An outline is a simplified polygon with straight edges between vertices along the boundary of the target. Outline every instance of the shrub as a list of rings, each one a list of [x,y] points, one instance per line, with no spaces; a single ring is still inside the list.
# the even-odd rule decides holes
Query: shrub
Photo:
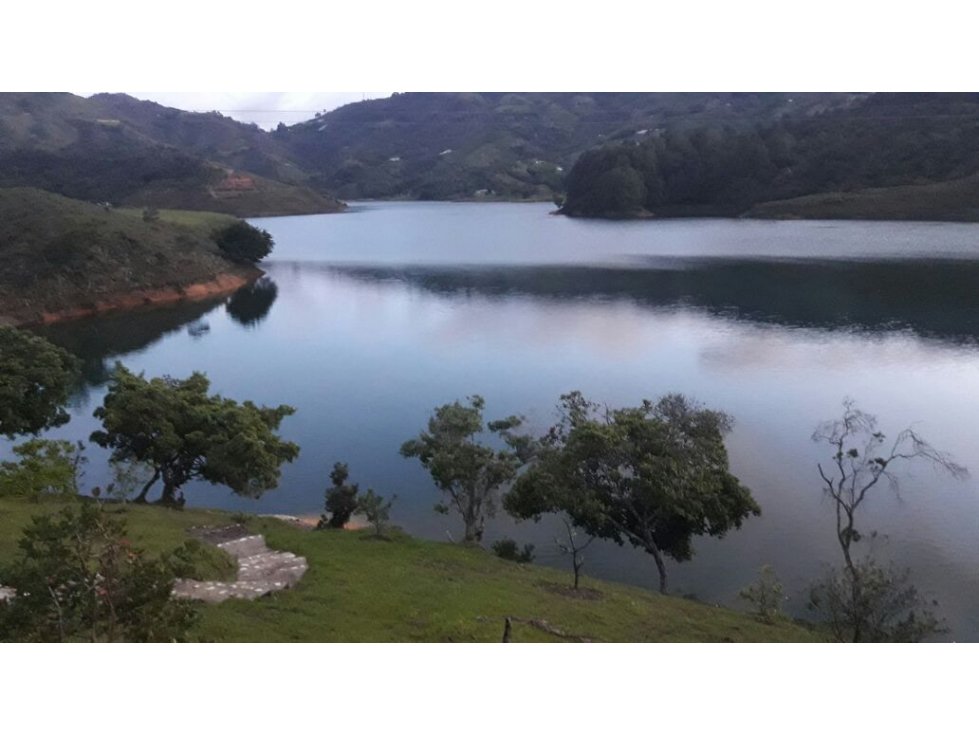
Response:
[[[272,251],[274,244],[272,237],[267,231],[255,227],[243,221],[237,221],[218,231],[213,238],[220,249],[229,257],[235,260],[256,263],[263,259]]]
[[[336,462],[330,475],[332,486],[325,491],[324,513],[318,522],[317,529],[331,528],[336,529],[342,529],[350,519],[352,515],[358,508],[358,498],[359,484],[348,485],[346,481],[349,475],[348,466],[344,463]]]
[[[782,615],[781,605],[785,597],[783,587],[771,566],[767,565],[761,569],[759,580],[755,583],[741,590],[739,596],[751,604],[755,612],[765,623],[772,624]]]
[[[914,586],[908,583],[909,571],[882,567],[870,559],[853,564],[852,568],[833,570],[811,588],[809,608],[822,615],[835,639],[841,642],[918,642],[931,635],[946,631],[942,622],[931,610],[938,606],[936,601],[923,598]]]
[[[15,596],[0,607],[0,640],[23,642],[110,641],[148,642],[175,641],[183,640],[197,615],[187,602],[175,600],[171,595],[176,569],[186,569],[193,560],[193,548],[152,561],[128,541],[122,520],[104,511],[99,503],[82,503],[77,508],[70,507],[57,514],[34,517],[19,542],[20,553],[2,575],[4,583],[16,589]]]
[[[491,547],[494,553],[499,557],[505,560],[523,564],[532,562],[534,558],[534,544],[525,544],[522,550],[518,550],[518,544],[512,539],[508,538],[504,538],[493,543]]]
[[[390,510],[397,495],[386,501],[382,496],[375,493],[372,489],[368,488],[365,494],[358,499],[357,510],[365,516],[375,532],[374,537],[379,538],[384,537],[384,532],[387,528],[387,524],[390,516]]]
[[[20,460],[16,462],[6,461],[0,463],[0,496],[19,496],[37,499],[43,494],[73,495],[77,493],[82,464],[86,461],[82,453],[85,444],[60,440],[32,439],[14,447],[13,452]]]

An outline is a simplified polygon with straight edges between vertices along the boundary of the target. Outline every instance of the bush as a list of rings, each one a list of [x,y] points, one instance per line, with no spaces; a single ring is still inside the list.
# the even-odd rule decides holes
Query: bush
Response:
[[[919,642],[931,635],[947,631],[931,609],[938,606],[936,601],[922,598],[916,588],[908,583],[909,572],[882,567],[870,559],[857,563],[850,569],[833,570],[811,588],[809,608],[822,615],[835,639],[841,642]]]
[[[533,561],[534,557],[533,551],[535,546],[532,544],[525,544],[522,550],[518,550],[518,544],[512,539],[508,538],[504,538],[492,544],[492,549],[495,554],[502,559],[519,563],[529,563]]]
[[[348,485],[346,481],[349,475],[348,465],[339,462],[334,464],[333,470],[330,475],[332,486],[326,490],[324,506],[325,511],[318,522],[317,529],[331,528],[340,530],[344,527],[358,507],[358,500],[359,484]]]
[[[220,230],[212,237],[224,254],[233,259],[246,262],[257,263],[268,255],[272,251],[274,244],[272,237],[267,231],[255,227],[243,221],[238,221]]]
[[[33,439],[14,447],[13,452],[20,460],[16,462],[6,461],[0,463],[0,496],[19,496],[37,499],[43,494],[73,495],[77,493],[82,464],[86,461],[82,453],[85,444],[59,440]]]
[[[396,496],[387,501],[381,496],[375,493],[369,487],[365,494],[358,500],[357,507],[358,511],[364,515],[375,531],[374,537],[379,538],[384,537],[384,532],[387,528],[387,524],[390,516],[390,511]]]
[[[197,615],[189,604],[172,598],[171,593],[177,569],[186,569],[193,559],[192,549],[151,561],[126,539],[123,521],[104,511],[99,503],[82,503],[76,508],[70,507],[57,514],[34,517],[19,542],[20,553],[2,575],[4,583],[16,589],[15,596],[0,607],[0,640],[20,642],[114,641],[155,642],[183,640]]]
[[[753,607],[756,614],[767,624],[772,624],[782,616],[781,605],[785,597],[783,587],[771,566],[766,565],[761,570],[759,581],[741,590],[739,596],[750,603]]]

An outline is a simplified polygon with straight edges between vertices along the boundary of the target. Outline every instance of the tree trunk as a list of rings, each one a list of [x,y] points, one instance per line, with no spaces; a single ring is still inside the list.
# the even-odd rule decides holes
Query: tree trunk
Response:
[[[148,492],[160,477],[160,469],[155,470],[153,475],[150,479],[144,486],[137,497],[135,498],[134,502],[139,503],[145,503]]]
[[[165,482],[160,500],[159,499],[160,504],[172,506],[172,505],[176,505],[176,492],[177,488],[176,485],[170,484]]]
[[[579,562],[577,552],[574,552],[573,558],[574,580],[574,589],[578,590],[579,586],[580,570],[581,570],[582,562]]]
[[[656,564],[659,576],[659,590],[661,594],[666,594],[667,590],[667,576],[665,564],[659,549],[654,546],[651,546],[650,551]]]
[[[502,640],[503,643],[511,643],[512,622],[510,617],[505,617],[505,625],[504,632]]]

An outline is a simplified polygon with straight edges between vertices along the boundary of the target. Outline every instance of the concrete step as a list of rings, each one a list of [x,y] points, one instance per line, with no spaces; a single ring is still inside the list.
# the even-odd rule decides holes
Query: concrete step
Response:
[[[217,603],[231,598],[254,599],[291,587],[299,581],[308,569],[306,559],[289,552],[269,550],[262,535],[246,535],[242,526],[230,526],[226,528],[206,529],[198,531],[198,537],[217,546],[237,560],[238,569],[235,582],[206,582],[191,580],[177,580],[173,592],[174,597]]]

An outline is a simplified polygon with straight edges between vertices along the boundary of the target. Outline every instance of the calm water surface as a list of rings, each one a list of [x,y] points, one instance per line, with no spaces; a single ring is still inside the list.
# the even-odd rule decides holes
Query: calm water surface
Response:
[[[266,512],[318,513],[333,461],[348,461],[353,481],[398,496],[393,519],[410,532],[432,538],[461,537],[461,523],[431,511],[438,495],[421,467],[398,456],[398,446],[422,428],[434,406],[478,392],[486,398],[488,418],[523,412],[535,430],[551,424],[559,394],[575,389],[611,405],[627,405],[678,390],[735,416],[737,426],[728,441],[734,471],[752,490],[764,513],[724,539],[698,540],[694,561],[670,566],[672,591],[736,607],[738,590],[754,580],[761,565],[773,564],[788,589],[790,611],[804,613],[804,587],[830,563],[837,563],[831,504],[821,492],[815,465],[829,454],[809,438],[817,422],[838,416],[845,395],[878,416],[891,434],[910,424],[979,474],[976,445],[979,435],[979,225],[736,221],[584,222],[549,215],[552,206],[531,204],[368,203],[345,214],[255,220],[277,240],[265,285],[221,302],[105,317],[48,329],[46,335],[85,357],[87,383],[75,399],[73,421],[52,434],[85,438],[96,425],[90,414],[103,398],[106,373],[116,359],[150,376],[206,371],[216,390],[230,397],[298,407],[282,432],[303,447],[299,460],[285,468],[280,488],[253,502],[207,484],[188,488],[191,503]],[[976,481],[955,482],[923,467],[912,468],[897,494],[883,488],[862,508],[862,530],[879,530],[878,555],[912,569],[918,587],[939,599],[954,640],[979,640],[979,498]],[[645,554],[603,543],[588,549],[586,574],[655,587],[655,568]],[[488,527],[487,544],[505,534],[537,545],[538,562],[566,566],[553,544],[557,520],[518,524],[499,515]],[[87,482],[105,483],[104,454],[92,449]]]

